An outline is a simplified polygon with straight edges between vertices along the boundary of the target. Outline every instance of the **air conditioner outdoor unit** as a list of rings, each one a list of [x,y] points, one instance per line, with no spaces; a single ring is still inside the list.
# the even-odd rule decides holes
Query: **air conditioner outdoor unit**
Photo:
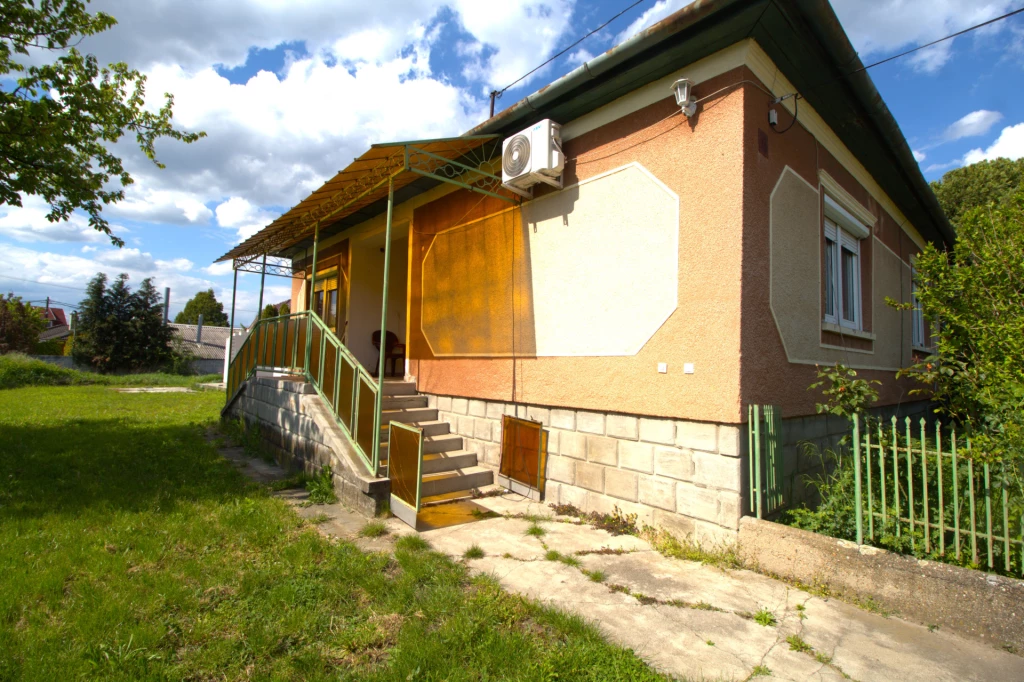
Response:
[[[502,171],[503,186],[527,198],[532,198],[531,187],[539,182],[558,188],[562,187],[561,177],[564,165],[564,157],[561,146],[560,125],[546,118],[525,130],[504,140],[503,144]]]

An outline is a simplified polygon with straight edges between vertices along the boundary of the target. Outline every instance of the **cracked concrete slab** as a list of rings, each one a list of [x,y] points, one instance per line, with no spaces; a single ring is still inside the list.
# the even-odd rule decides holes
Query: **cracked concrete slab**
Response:
[[[858,680],[1024,680],[1024,658],[904,621],[872,613],[837,600],[817,597],[777,580],[746,570],[725,569],[661,556],[644,541],[632,536],[615,536],[590,526],[554,521],[539,521],[546,534],[538,538],[526,534],[530,521],[504,517],[421,534],[436,549],[457,558],[472,544],[483,548],[485,557],[467,562],[473,572],[492,574],[505,589],[580,615],[597,625],[611,640],[630,648],[659,671],[688,680],[747,680],[757,668],[757,679],[788,681],[853,679]],[[539,510],[507,500],[491,508],[509,515],[542,515]],[[577,556],[581,568],[543,559],[547,549]],[[775,625],[759,625],[752,616],[763,607],[775,617]],[[602,574],[603,582],[593,582],[581,569]],[[624,553],[592,553],[604,549],[621,549]]]
[[[466,561],[472,572],[493,575],[505,589],[581,616],[594,623],[609,639],[629,648],[659,671],[687,680],[748,680],[756,668],[759,680],[795,681],[874,680],[928,681],[991,680],[1024,680],[1024,658],[948,634],[866,611],[837,600],[822,599],[752,571],[725,569],[664,557],[638,537],[616,535],[554,515],[536,503],[496,497],[477,500],[482,506],[507,516],[421,533],[434,549],[459,559],[472,544],[482,547],[485,557]],[[358,535],[368,520],[340,504],[304,506],[306,491],[291,490],[275,493],[295,506],[298,515],[316,522],[323,533],[355,542],[364,551],[389,552],[398,537],[416,532],[396,519],[386,519],[387,535],[367,539]],[[267,482],[285,477],[284,472],[274,465],[246,457],[241,448],[222,448],[220,452],[252,479]],[[549,549],[579,558],[580,568],[544,558]],[[540,538],[525,534],[533,522],[513,516],[552,517],[538,522],[545,532]],[[759,625],[751,615],[763,606],[775,616],[775,626]],[[786,638],[796,635],[810,650],[796,652]],[[592,581],[581,569],[603,573],[603,582]],[[698,607],[703,602],[716,610]]]

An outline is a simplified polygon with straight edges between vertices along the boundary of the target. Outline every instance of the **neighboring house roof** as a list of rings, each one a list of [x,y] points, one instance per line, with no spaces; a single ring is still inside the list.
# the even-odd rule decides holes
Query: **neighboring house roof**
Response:
[[[41,342],[69,337],[71,333],[69,326],[65,324],[59,324],[44,330],[39,336],[39,341]]]
[[[752,37],[848,149],[855,150],[857,158],[925,239],[937,244],[953,244],[954,232],[923,175],[906,140],[845,33],[828,0],[697,0],[518,102],[466,133],[462,138],[484,135],[508,136],[546,117],[562,123],[575,120],[637,89],[748,38]],[[385,212],[388,199],[379,197],[331,224],[320,224],[321,240]],[[312,243],[312,225],[306,225],[269,248],[273,254],[291,256]],[[394,200],[397,205],[439,185],[439,180],[423,177],[394,190]],[[258,251],[244,245],[267,240],[266,228],[220,259]],[[331,192],[331,180],[309,198]]]
[[[223,359],[228,337],[229,328],[203,325],[201,343],[196,342],[198,325],[169,323],[174,335],[174,339],[179,341],[199,359]]]
[[[67,319],[64,310],[60,308],[49,307],[51,308],[44,308],[43,313],[44,318],[53,323],[53,326],[64,325],[62,326],[67,326]]]

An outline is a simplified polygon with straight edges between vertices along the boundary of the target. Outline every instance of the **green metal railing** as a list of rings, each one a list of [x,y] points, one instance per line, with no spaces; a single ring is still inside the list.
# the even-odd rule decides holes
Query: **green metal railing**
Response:
[[[747,426],[748,430],[749,476],[750,488],[750,512],[755,513],[758,519],[782,508],[786,503],[783,493],[783,464],[781,414],[778,408],[772,405],[749,405]]]
[[[908,416],[901,424],[895,416],[887,422],[855,416],[851,420],[856,503],[855,507],[857,542],[863,545],[865,538],[873,542],[887,536],[908,539],[912,551],[923,549],[924,553],[955,557],[958,562],[969,558],[974,565],[1024,574],[1024,495],[1021,490],[1020,473],[1007,463],[978,461],[973,455],[970,437],[936,422],[930,428],[924,418],[915,425]]]
[[[257,321],[229,364],[226,388],[229,403],[244,383],[258,370],[300,374],[307,380],[329,407],[337,423],[371,473],[376,476],[380,468],[380,420],[379,383],[313,311],[301,312]]]

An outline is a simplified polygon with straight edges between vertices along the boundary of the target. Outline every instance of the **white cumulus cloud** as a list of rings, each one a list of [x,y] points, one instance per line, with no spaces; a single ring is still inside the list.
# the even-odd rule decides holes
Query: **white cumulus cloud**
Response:
[[[997,123],[1002,119],[1003,115],[999,112],[987,110],[977,110],[966,115],[947,127],[943,135],[944,140],[951,141],[968,137],[984,135]]]
[[[1011,126],[1005,127],[993,144],[984,149],[979,148],[973,149],[966,154],[963,162],[965,166],[985,160],[991,160],[1004,157],[1014,160],[1024,157],[1024,122]]]

